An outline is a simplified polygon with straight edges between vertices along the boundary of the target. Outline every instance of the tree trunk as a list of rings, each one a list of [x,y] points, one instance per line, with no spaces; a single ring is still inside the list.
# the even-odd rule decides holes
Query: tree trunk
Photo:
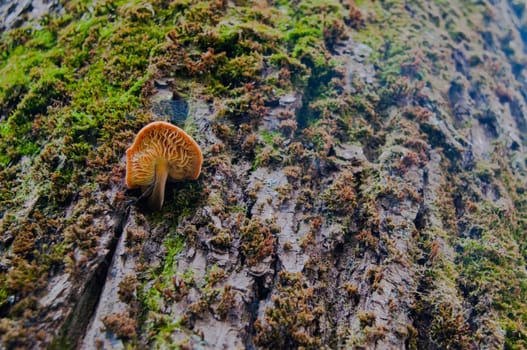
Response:
[[[527,10],[523,1],[307,1],[147,1],[139,3],[111,0],[102,2],[70,1],[45,6],[38,1],[0,4],[3,33],[0,44],[0,348],[103,349],[145,348],[262,349],[486,349],[527,347],[526,197],[527,73]],[[151,120],[166,120],[186,130],[203,149],[204,163],[199,180],[167,183],[163,207],[153,212],[139,190],[125,189],[125,152],[138,130]]]

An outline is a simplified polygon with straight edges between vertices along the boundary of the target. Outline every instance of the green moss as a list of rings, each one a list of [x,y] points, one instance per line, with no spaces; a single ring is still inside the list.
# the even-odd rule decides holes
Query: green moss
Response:
[[[163,290],[170,287],[173,284],[172,279],[175,275],[178,263],[177,256],[183,251],[185,243],[185,239],[182,235],[174,234],[165,239],[164,245],[167,250],[166,256],[160,271],[152,271],[154,277],[156,281],[153,289],[148,283],[144,285],[140,297],[148,311],[159,312],[164,299]]]
[[[164,245],[167,250],[167,254],[165,260],[163,270],[161,275],[166,278],[172,278],[173,275],[177,266],[177,258],[176,260],[177,255],[181,253],[183,250],[185,242],[185,237],[180,235],[176,235],[173,237],[168,237],[165,241]]]
[[[523,270],[514,267],[525,265],[525,257],[518,256],[514,234],[517,230],[516,223],[505,213],[489,202],[481,206],[480,211],[476,211],[472,214],[486,230],[482,232],[480,238],[468,238],[460,240],[462,252],[459,258],[461,273],[460,280],[472,296],[479,295],[482,289],[492,300],[492,308],[500,313],[499,322],[506,331],[506,346],[511,348],[524,347],[527,343],[525,327],[518,327],[518,320],[527,320],[527,306],[525,302],[527,298],[527,276]]]
[[[282,158],[281,154],[283,150],[282,151],[281,147],[283,140],[283,136],[278,132],[270,132],[265,130],[259,133],[261,134],[262,142],[256,145],[254,152],[255,154],[253,162],[253,170],[260,166],[266,166],[275,163],[279,162]]]
[[[8,300],[9,295],[7,289],[3,286],[1,287],[0,288],[0,308],[9,301]],[[5,281],[5,276],[4,279]]]
[[[153,349],[172,349],[176,350],[180,349],[179,345],[173,343],[170,337],[174,332],[182,327],[180,319],[175,319],[171,316],[163,316],[155,323],[153,323],[145,330],[155,332],[156,336],[152,339],[153,341]]]
[[[266,130],[263,130],[261,133],[262,138],[264,143],[267,145],[274,145],[275,141],[275,140],[277,137],[281,137],[281,134],[277,132],[270,132]]]

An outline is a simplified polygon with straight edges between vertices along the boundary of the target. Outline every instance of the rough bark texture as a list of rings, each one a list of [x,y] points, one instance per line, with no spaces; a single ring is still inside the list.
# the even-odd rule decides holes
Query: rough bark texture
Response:
[[[46,17],[27,4],[0,4],[4,30],[0,46],[0,348],[102,349],[136,348],[257,349],[464,349],[527,348],[526,194],[527,100],[527,7],[521,0],[451,1],[306,1],[147,1],[136,4],[109,0],[54,3]],[[199,180],[168,184],[162,211],[151,212],[140,198],[141,192],[124,189],[124,152],[139,129],[151,120],[166,120],[185,128],[201,146],[206,160]]]

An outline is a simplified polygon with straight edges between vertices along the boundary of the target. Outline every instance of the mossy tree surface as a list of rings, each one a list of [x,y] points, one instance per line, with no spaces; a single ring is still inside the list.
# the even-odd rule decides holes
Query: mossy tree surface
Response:
[[[527,348],[527,257],[525,199],[525,119],[527,98],[519,92],[526,87],[519,29],[510,34],[496,23],[504,18],[490,1],[427,2],[307,0],[293,1],[64,1],[65,15],[44,17],[39,25],[3,32],[0,43],[0,339],[6,348],[47,346],[65,319],[48,320],[52,305],[41,300],[60,276],[68,276],[71,292],[81,288],[92,265],[100,262],[105,242],[114,240],[115,217],[125,216],[128,203],[122,181],[124,174],[123,154],[135,134],[150,118],[151,96],[160,80],[167,80],[174,98],[207,101],[209,110],[210,139],[200,139],[206,158],[201,180],[172,187],[163,211],[133,218],[153,232],[128,232],[130,255],[138,260],[138,276],[121,285],[131,313],[105,319],[105,326],[131,346],[163,347],[174,342],[207,344],[198,327],[247,319],[248,328],[240,330],[245,346],[300,348],[385,346],[415,348],[470,348],[485,344],[512,349]],[[197,251],[204,256],[229,254],[231,261],[221,266],[210,257],[204,272],[177,268]],[[280,209],[294,212],[295,230],[285,243]],[[149,266],[142,244],[163,247],[160,265]],[[259,171],[283,175],[284,182],[272,188],[272,178],[255,185],[252,176]],[[252,287],[243,293],[229,280],[241,272],[251,276]],[[284,262],[292,253],[302,257],[299,271],[289,272]],[[282,108],[285,95],[302,100],[293,112]],[[519,21],[526,8],[513,1],[505,2]],[[189,123],[184,127],[195,136],[206,128]],[[350,57],[366,50],[371,53],[351,61]],[[273,271],[268,276],[259,272],[263,265]],[[263,200],[262,193],[277,193]],[[354,146],[362,151],[350,156]]]

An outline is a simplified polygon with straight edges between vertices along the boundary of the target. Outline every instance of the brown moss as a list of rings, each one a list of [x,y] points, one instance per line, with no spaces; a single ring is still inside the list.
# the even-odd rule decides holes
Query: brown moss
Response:
[[[323,222],[323,218],[320,216],[316,216],[310,219],[310,227],[313,233],[314,232],[319,232],[321,227],[322,227]]]
[[[18,233],[13,242],[12,247],[12,252],[19,256],[26,257],[31,254],[35,246],[35,236],[31,231],[35,226],[35,224],[29,224],[25,226],[25,229]]]
[[[253,132],[248,135],[244,140],[241,146],[242,151],[247,154],[252,154],[256,145],[257,141],[257,134]]]
[[[381,287],[380,283],[384,277],[384,269],[380,266],[371,266],[366,272],[366,278],[370,281],[373,290],[378,289]]]
[[[278,194],[277,199],[278,197],[278,204],[282,205],[283,204],[287,202],[291,197],[292,186],[288,183],[284,184],[284,185],[276,187],[275,190]]]
[[[257,216],[245,221],[244,225],[240,228],[241,242],[241,251],[249,265],[254,265],[259,262],[275,253],[275,243],[276,239],[275,235],[276,227],[273,229],[270,222],[266,222]]]
[[[287,146],[286,151],[286,157],[285,161],[288,163],[296,163],[302,160],[306,153],[305,149],[302,143],[298,142],[293,142]]]
[[[303,187],[298,194],[295,208],[298,210],[306,211],[312,209],[314,202],[314,198],[316,197],[314,191],[310,188]]]
[[[348,16],[346,22],[348,25],[354,28],[360,28],[364,26],[365,22],[364,16],[363,15],[361,11],[356,4],[354,0],[348,0],[347,2],[347,6],[349,10]]]
[[[126,242],[128,246],[132,246],[135,245],[140,244],[145,241],[145,240],[148,236],[148,235],[147,231],[140,227],[136,228],[127,228],[126,233],[127,237]]]
[[[182,278],[179,278],[175,276],[172,279],[172,283],[174,290],[174,292],[172,296],[171,294],[171,298],[177,302],[178,302],[184,298],[189,292],[189,286],[187,282]]]
[[[209,286],[213,286],[223,279],[225,278],[226,274],[224,269],[216,267],[213,267],[209,272],[207,281]]]
[[[287,241],[283,243],[283,247],[284,251],[291,251],[293,248],[293,244],[289,241]]]
[[[196,319],[201,319],[205,317],[204,315],[209,309],[219,293],[219,290],[212,290],[207,294],[203,294],[200,299],[188,305],[186,309],[182,319],[182,323],[188,328],[193,329],[194,325]]]
[[[11,269],[7,274],[6,284],[7,288],[17,294],[21,299],[30,294],[41,289],[45,284],[47,277],[45,270],[46,266],[42,266],[35,262],[29,262],[26,260],[19,257],[13,257],[13,265],[18,267],[15,269]]]
[[[280,130],[286,137],[291,138],[293,137],[294,133],[298,128],[298,123],[294,120],[285,120],[280,122],[279,127]]]
[[[230,247],[233,239],[229,231],[227,230],[222,230],[216,235],[212,238],[210,239],[210,243],[216,248],[222,250],[228,250]]]
[[[349,37],[347,29],[344,22],[339,20],[335,20],[323,26],[323,39],[326,46],[329,50],[334,50],[335,46],[345,40]]]
[[[232,128],[228,125],[224,123],[217,123],[213,125],[213,130],[218,137],[225,140],[229,140],[232,136],[233,132]]]
[[[424,107],[416,106],[418,107],[412,107],[408,109],[407,109],[405,113],[407,117],[414,119],[419,123],[425,123],[429,121],[434,115],[433,112],[428,109]]]
[[[315,245],[316,241],[315,236],[313,232],[309,231],[305,236],[300,239],[300,243],[299,244],[300,246],[304,251],[308,249],[308,247]]]
[[[137,335],[136,329],[137,327],[136,320],[132,318],[126,313],[116,313],[105,316],[101,319],[105,327],[106,331],[110,331],[115,334],[118,338],[125,339],[134,339]]]
[[[138,285],[138,281],[136,275],[126,275],[123,279],[118,285],[119,289],[118,292],[119,300],[125,303],[130,304],[136,297],[136,292]]]
[[[382,339],[387,335],[388,329],[386,326],[375,326],[373,327],[365,327],[364,332],[366,340],[370,343],[374,344],[378,341]]]
[[[222,152],[225,148],[225,147],[224,143],[219,142],[210,146],[208,152],[214,154],[218,154]]]
[[[357,285],[353,283],[349,282],[346,282],[343,287],[346,292],[350,298],[350,299],[354,301],[355,304],[357,304],[360,298],[359,290]]]
[[[255,323],[256,335],[254,339],[255,344],[265,349],[272,349],[285,348],[286,346],[294,348],[301,347],[308,349],[319,349],[321,345],[321,340],[316,335],[319,329],[318,321],[320,316],[324,313],[324,309],[316,303],[314,296],[314,289],[308,286],[304,283],[302,274],[298,273],[290,273],[283,271],[279,273],[279,278],[277,288],[278,294],[272,297],[273,307],[266,309],[264,319],[257,319]]]
[[[420,165],[420,158],[418,154],[414,152],[410,151],[409,152],[403,155],[396,166],[397,169],[403,174],[404,174],[410,169],[413,167]]]
[[[357,313],[357,316],[359,320],[361,327],[365,327],[372,326],[375,324],[376,318],[375,314],[371,312],[367,312],[361,311]]]
[[[349,172],[341,172],[335,179],[322,195],[326,208],[331,212],[337,215],[347,215],[345,216],[353,215],[354,211],[357,206],[357,196],[354,188],[355,182],[353,174]]]
[[[379,238],[375,237],[370,230],[362,230],[360,233],[355,236],[356,240],[362,245],[367,248],[372,250],[376,250],[378,248],[379,244]]]
[[[231,285],[226,285],[223,289],[220,299],[220,301],[216,309],[217,314],[223,321],[227,317],[228,313],[234,308],[235,302],[235,293]]]
[[[6,349],[11,350],[19,350],[26,349],[31,346],[33,342],[32,342],[29,329],[23,327],[19,324],[5,318],[1,318],[0,321],[0,335],[2,343]]]
[[[285,166],[283,170],[285,175],[287,176],[290,181],[298,180],[299,179],[302,172],[302,171],[301,167],[297,166]]]
[[[258,197],[258,193],[261,189],[263,185],[261,182],[256,182],[253,187],[248,189],[248,190],[247,194],[252,202],[256,201]]]

